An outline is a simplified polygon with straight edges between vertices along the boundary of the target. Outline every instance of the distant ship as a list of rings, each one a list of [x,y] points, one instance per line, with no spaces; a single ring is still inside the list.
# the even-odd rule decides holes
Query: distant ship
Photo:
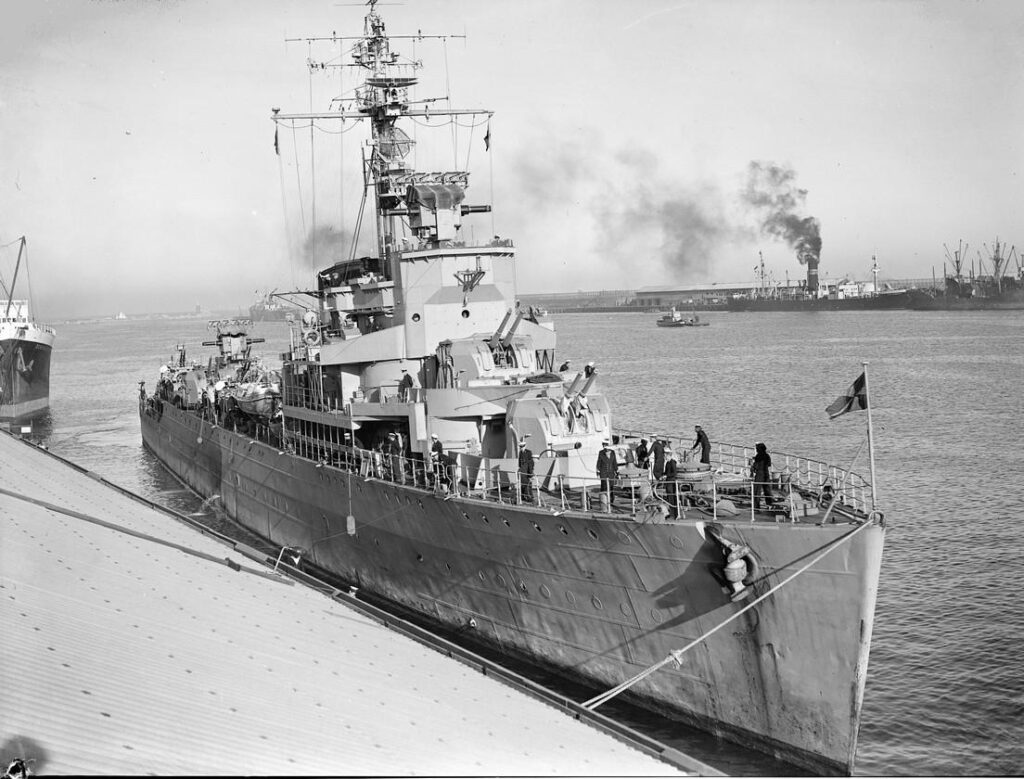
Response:
[[[27,241],[23,235],[19,240],[18,256],[10,289],[3,285],[7,300],[0,299],[0,411],[0,421],[25,421],[44,413],[49,408],[49,381],[51,353],[56,334],[51,327],[36,323],[31,317],[29,299],[15,299],[14,295],[23,259],[27,262]]]
[[[249,318],[255,321],[289,321],[300,316],[302,312],[298,307],[285,304],[275,297],[275,290],[264,294],[257,293],[257,300],[249,308]]]
[[[966,274],[964,264],[968,246],[961,241],[957,250],[952,252],[946,247],[947,259],[953,264],[953,274],[945,274],[945,287],[941,290],[917,290],[911,298],[911,307],[918,310],[1024,310],[1024,261],[1012,246],[1008,252],[1005,244],[996,239],[993,250],[985,246],[991,273],[975,275],[973,265]],[[979,270],[985,266],[979,252]],[[1015,262],[1015,271],[1011,276],[1007,272]]]
[[[656,321],[658,327],[697,327],[710,325],[707,321],[701,321],[699,315],[695,314],[690,317],[685,317],[673,307]]]
[[[316,122],[368,122],[369,135],[362,171],[368,219],[377,228],[376,255],[343,259],[317,273],[309,310],[291,324],[292,337],[278,374],[259,362],[245,321],[212,321],[214,356],[189,361],[183,350],[163,368],[152,394],[139,388],[142,442],[179,478],[242,525],[288,551],[288,559],[330,574],[365,597],[518,659],[599,685],[605,692],[583,704],[592,709],[628,687],[633,700],[817,771],[850,773],[854,764],[884,539],[884,518],[875,508],[873,480],[803,456],[772,452],[778,502],[760,507],[752,499],[751,448],[709,441],[706,462],[684,464],[676,481],[659,480],[657,461],[665,447],[689,452],[689,436],[632,432],[615,421],[598,372],[558,371],[556,324],[517,298],[516,248],[510,239],[463,226],[469,216],[490,213],[490,204],[468,202],[469,170],[417,171],[407,158],[415,144],[448,138],[448,121],[484,128],[492,112],[437,103],[419,82],[420,52],[410,61],[394,51],[383,20],[369,0],[362,35],[344,42],[365,81],[315,114]],[[273,111],[277,125],[309,124],[310,114]],[[656,477],[642,467],[645,434],[651,441]],[[666,414],[664,432],[682,422]]]
[[[877,281],[878,267],[876,258],[872,256],[872,273],[875,280],[869,284],[855,282],[845,279],[826,288],[819,285],[818,264],[816,257],[807,260],[807,281],[797,286],[771,286],[765,283],[767,277],[762,256],[760,270],[762,285],[744,293],[731,296],[727,302],[729,311],[773,312],[778,311],[829,311],[907,309],[911,307],[912,297],[911,290],[880,289]]]
[[[128,318],[127,317],[124,312],[119,312],[115,317],[116,320],[125,320]]]

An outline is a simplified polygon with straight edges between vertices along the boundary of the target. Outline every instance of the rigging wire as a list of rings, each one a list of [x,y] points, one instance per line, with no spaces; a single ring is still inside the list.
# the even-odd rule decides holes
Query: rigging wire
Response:
[[[311,120],[310,127],[310,155],[311,177],[311,224],[309,236],[314,239],[310,244],[310,250],[313,266],[317,267],[317,244],[315,237],[317,227],[316,216],[316,186],[315,171],[316,167],[314,131],[315,127],[315,121]],[[313,112],[313,72],[311,67],[308,71],[309,79],[309,108],[311,115]],[[313,42],[308,42],[309,60],[312,56],[311,48]]]
[[[288,258],[292,286],[297,287],[293,240],[290,227],[290,220],[288,212],[284,170],[282,156],[278,154],[279,181],[280,183],[283,217]]]
[[[292,123],[293,144],[293,148],[295,159],[295,165],[299,206],[302,227],[304,235],[307,232],[302,194],[300,168],[298,155],[296,131],[294,123]]]
[[[452,105],[447,45],[447,37],[442,39],[442,44],[445,66],[445,90],[446,95],[445,99],[450,109]],[[453,154],[452,157],[454,165],[458,166],[458,153],[457,149],[458,143],[457,123],[451,121],[452,149]]]

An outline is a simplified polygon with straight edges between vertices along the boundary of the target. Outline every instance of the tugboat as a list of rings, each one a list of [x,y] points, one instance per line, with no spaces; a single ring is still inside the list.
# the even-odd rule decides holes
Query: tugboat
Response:
[[[656,321],[658,327],[691,327],[708,326],[709,322],[701,321],[699,316],[695,313],[690,317],[685,317],[673,307]]]
[[[675,480],[656,479],[638,464],[636,448],[645,437],[677,452],[690,449],[680,436],[632,431],[615,423],[597,370],[557,371],[555,326],[546,315],[516,301],[515,245],[506,237],[475,241],[463,221],[491,207],[467,202],[468,171],[417,172],[406,161],[415,141],[397,125],[415,120],[419,142],[434,127],[449,139],[448,121],[484,126],[490,111],[448,108],[423,93],[413,100],[420,62],[401,59],[377,10],[371,0],[361,36],[341,39],[365,78],[353,97],[338,100],[329,111],[271,116],[277,125],[359,121],[370,125],[362,172],[376,232],[376,254],[340,260],[317,273],[311,308],[295,323],[277,384],[253,360],[247,322],[214,322],[216,357],[192,362],[182,349],[153,392],[139,391],[142,441],[165,465],[203,497],[219,496],[225,514],[297,558],[304,570],[325,572],[377,602],[520,660],[584,680],[602,693],[584,704],[595,709],[615,694],[816,771],[850,774],[854,763],[884,537],[884,520],[874,504],[873,479],[801,456],[773,452],[772,501],[755,502],[750,447],[709,442],[707,462],[688,463]],[[241,384],[267,386],[263,408],[243,406]]]
[[[56,334],[51,327],[35,322],[30,313],[30,301],[26,299],[15,299],[14,294],[22,265],[23,256],[27,266],[27,242],[23,235],[17,241],[19,248],[12,280],[9,288],[0,281],[7,300],[0,298],[0,397],[0,420],[18,423],[43,415],[49,409],[49,379],[51,354]]]

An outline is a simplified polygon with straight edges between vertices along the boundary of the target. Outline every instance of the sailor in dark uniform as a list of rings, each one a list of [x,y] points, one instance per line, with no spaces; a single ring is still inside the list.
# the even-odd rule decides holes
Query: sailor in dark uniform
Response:
[[[653,479],[660,480],[664,477],[665,459],[665,447],[664,443],[656,433],[653,437],[653,442],[650,453],[650,457],[653,462]]]
[[[700,462],[704,464],[710,464],[710,442],[706,433],[699,424],[695,426],[696,435],[696,439],[690,451],[694,451],[699,447],[701,451]]]
[[[534,461],[532,451],[527,447],[525,439],[519,440],[518,465],[518,469],[520,477],[521,501],[532,501],[533,497],[532,492],[532,476],[534,472]]]
[[[443,445],[440,441],[437,433],[430,435],[432,440],[430,454],[432,467],[435,477],[435,485],[448,486],[448,480],[445,468],[446,464]]]
[[[770,487],[770,470],[772,461],[764,443],[759,442],[755,444],[756,453],[751,462],[751,475],[753,482],[753,501],[755,510],[760,509],[760,500],[763,496],[766,507],[771,508],[774,502]]]
[[[598,455],[596,466],[597,474],[601,481],[601,495],[607,497],[609,507],[613,506],[614,498],[613,488],[617,477],[618,466],[616,454],[610,447],[610,441],[606,439],[602,443],[602,448]]]
[[[649,469],[650,463],[649,453],[646,438],[641,438],[640,442],[635,449],[635,454],[637,467],[643,470]]]

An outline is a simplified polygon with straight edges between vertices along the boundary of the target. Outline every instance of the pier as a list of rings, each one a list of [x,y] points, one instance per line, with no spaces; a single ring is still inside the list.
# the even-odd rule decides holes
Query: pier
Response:
[[[0,674],[5,703],[0,711],[0,759],[22,758],[37,774],[350,775],[716,775],[718,771],[360,602],[356,595],[325,587],[271,555],[261,554],[132,494],[24,440],[0,432],[0,619],[5,627]]]

